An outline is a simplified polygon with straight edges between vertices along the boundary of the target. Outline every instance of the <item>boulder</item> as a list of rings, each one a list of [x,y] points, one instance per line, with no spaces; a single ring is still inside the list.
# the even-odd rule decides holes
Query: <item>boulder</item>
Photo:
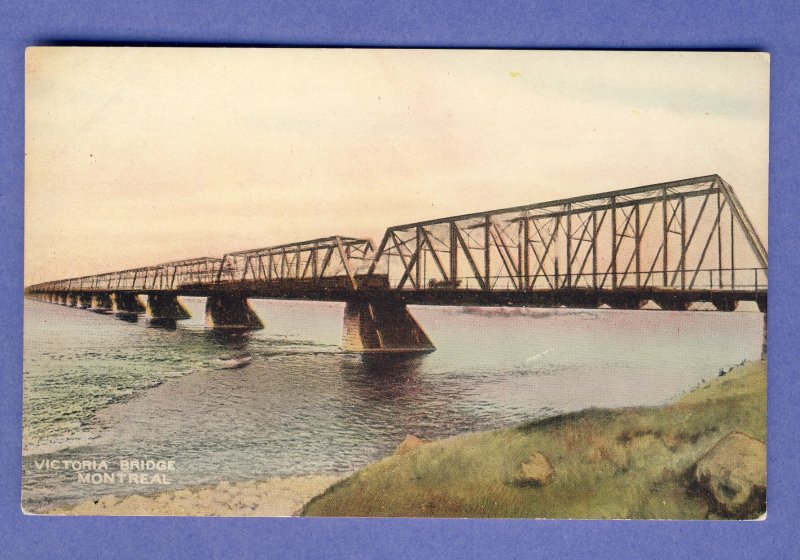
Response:
[[[395,454],[399,455],[407,453],[430,442],[429,441],[415,436],[409,433],[406,437],[395,450]]]
[[[534,452],[521,463],[514,475],[514,482],[519,485],[526,485],[543,486],[550,482],[555,471],[547,457],[539,452]]]
[[[764,443],[743,433],[733,432],[720,440],[704,455],[695,464],[695,480],[711,494],[719,507],[727,514],[741,515],[745,509],[754,509],[753,513],[763,512],[765,508],[766,474],[766,447]]]

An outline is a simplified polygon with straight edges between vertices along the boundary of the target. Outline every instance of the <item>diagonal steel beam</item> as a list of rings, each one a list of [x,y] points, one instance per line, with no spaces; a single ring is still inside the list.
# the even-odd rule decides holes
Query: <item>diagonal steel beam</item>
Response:
[[[736,218],[745,233],[745,236],[761,267],[768,268],[768,254],[752,224],[746,214],[738,198],[735,194],[731,186],[720,177],[715,176],[721,190],[730,204]]]
[[[487,290],[488,286],[481,275],[473,258],[470,250],[466,243],[460,230],[457,226],[455,229],[456,235],[467,260],[472,270],[474,276],[479,285],[482,290]]]

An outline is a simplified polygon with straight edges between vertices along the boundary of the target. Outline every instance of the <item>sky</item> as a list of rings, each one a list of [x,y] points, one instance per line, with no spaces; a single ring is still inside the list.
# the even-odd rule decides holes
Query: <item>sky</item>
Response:
[[[769,56],[760,53],[437,50],[34,47],[26,52],[25,284],[98,273],[334,235],[380,239],[388,226],[717,173],[732,185],[765,245],[767,240]]]

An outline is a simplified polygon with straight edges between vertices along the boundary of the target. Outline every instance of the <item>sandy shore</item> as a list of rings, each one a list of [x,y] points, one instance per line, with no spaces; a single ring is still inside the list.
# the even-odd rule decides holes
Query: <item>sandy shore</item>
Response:
[[[222,482],[214,486],[207,486],[162,492],[145,495],[133,495],[121,497],[110,495],[94,500],[85,501],[73,506],[55,508],[44,513],[66,515],[103,515],[126,516],[148,515],[159,516],[233,516],[237,517],[294,516],[306,502],[346,476],[326,475],[308,475],[282,478],[275,478],[263,481]]]

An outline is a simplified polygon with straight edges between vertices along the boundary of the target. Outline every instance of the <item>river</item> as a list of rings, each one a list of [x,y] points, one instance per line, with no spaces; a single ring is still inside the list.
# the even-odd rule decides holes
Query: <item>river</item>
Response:
[[[203,328],[204,298],[182,298],[194,317],[171,328],[153,327],[143,317],[132,323],[107,315],[30,300],[25,300],[23,396],[23,504],[28,511],[41,511],[53,505],[109,494],[141,493],[162,490],[153,486],[80,483],[72,468],[42,469],[42,461],[174,460],[175,470],[169,473],[171,488],[288,475],[349,472],[390,453],[408,433],[431,439],[503,427],[582,408],[663,404],[736,364],[760,356],[763,316],[756,312],[691,312],[430,307],[409,307],[438,349],[433,353],[407,360],[369,360],[340,351],[343,304],[252,300],[251,304],[265,323],[265,330],[227,334]],[[240,369],[227,369],[231,359],[252,358]]]

